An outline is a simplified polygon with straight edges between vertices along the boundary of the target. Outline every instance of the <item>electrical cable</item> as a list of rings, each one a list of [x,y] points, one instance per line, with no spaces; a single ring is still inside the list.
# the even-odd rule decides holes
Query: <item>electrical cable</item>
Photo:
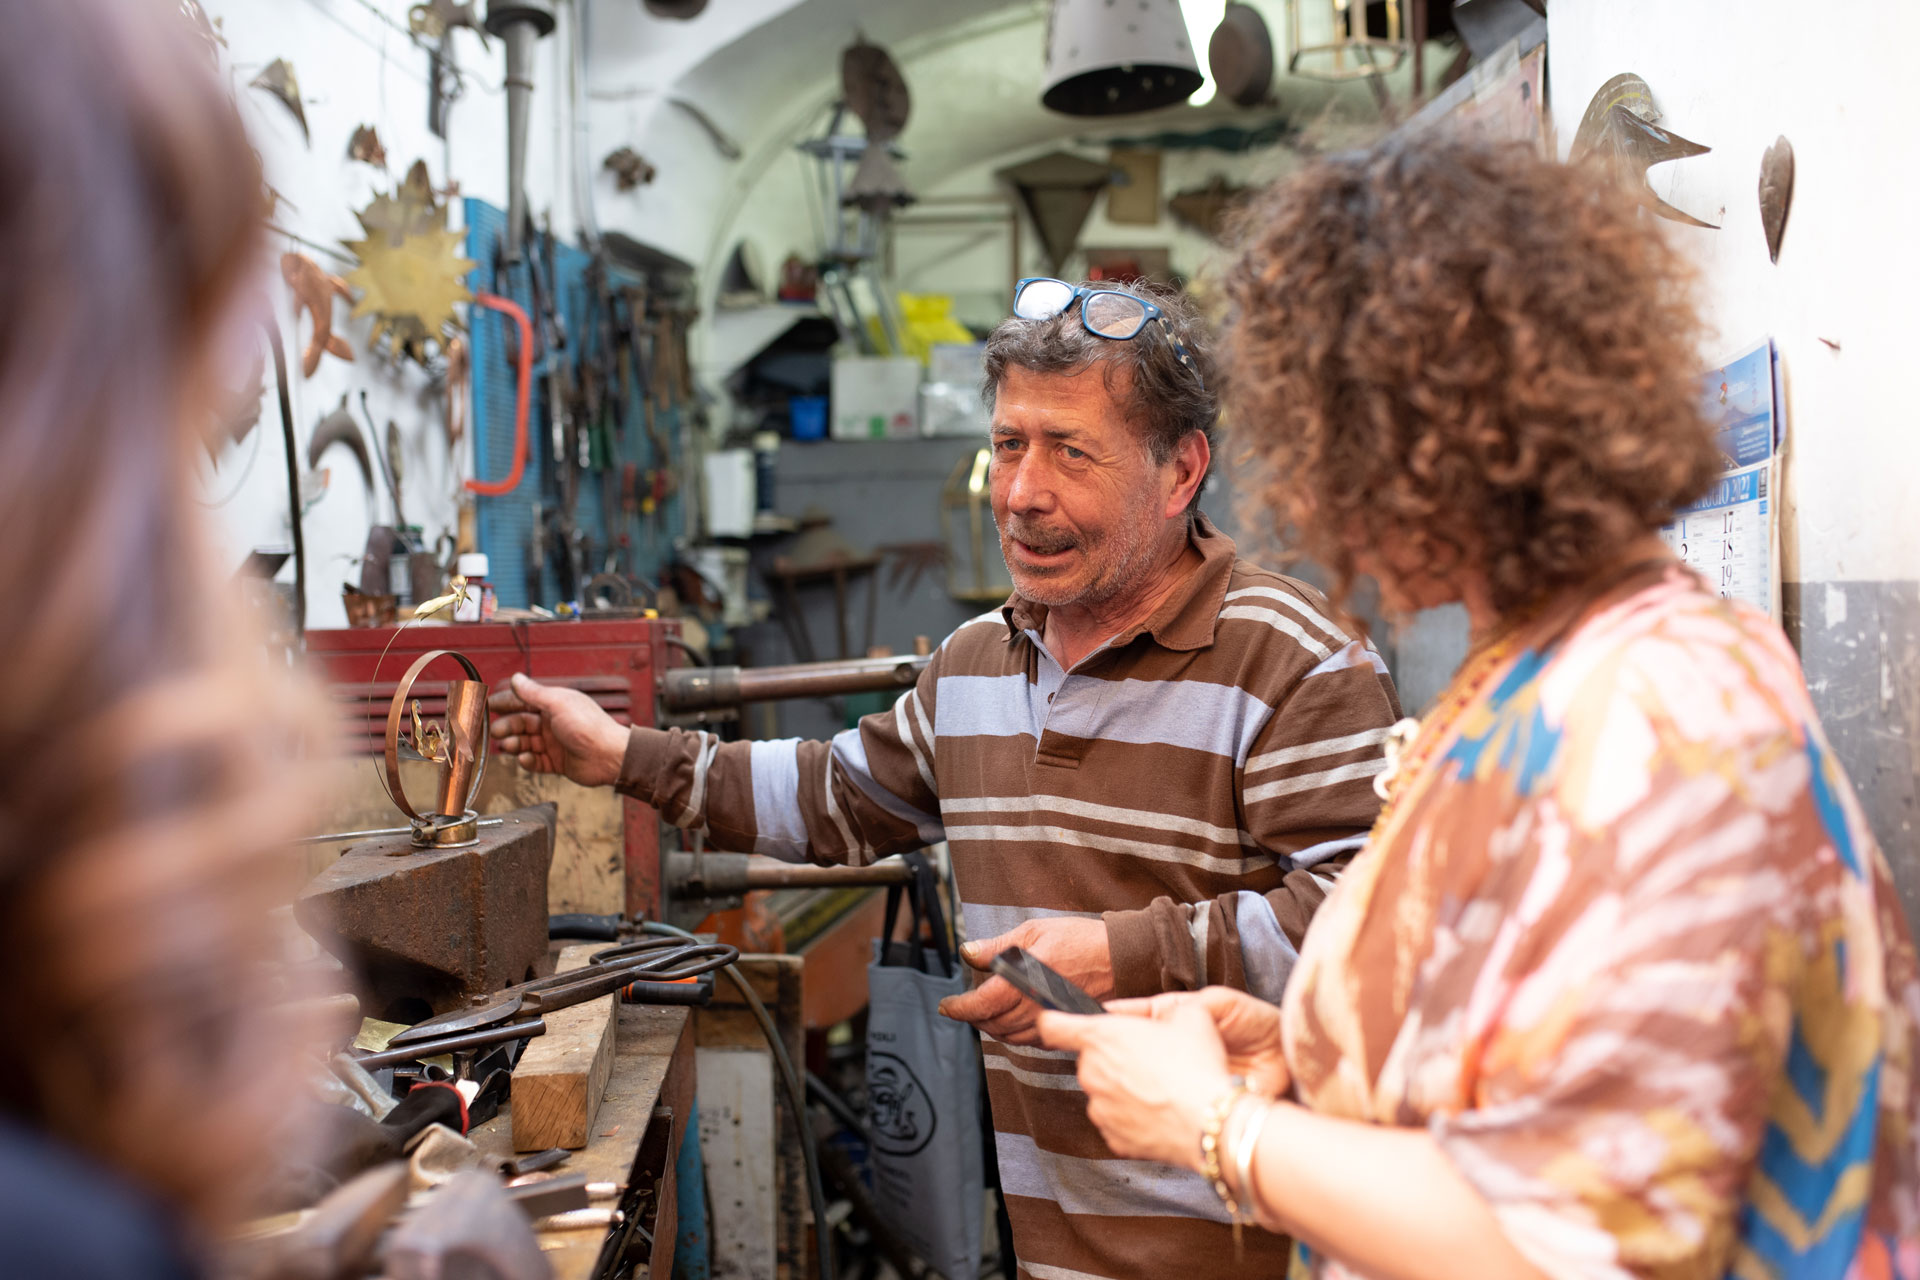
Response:
[[[815,1219],[815,1233],[820,1275],[824,1280],[834,1280],[838,1275],[833,1258],[832,1227],[827,1217],[824,1188],[813,1134],[807,1120],[808,1111],[804,1087],[774,1023],[765,1006],[735,964],[728,964],[721,969],[743,997],[768,1043],[789,1098],[794,1124],[800,1138],[811,1208]],[[642,932],[699,941],[693,933],[657,921],[642,921],[639,926]]]

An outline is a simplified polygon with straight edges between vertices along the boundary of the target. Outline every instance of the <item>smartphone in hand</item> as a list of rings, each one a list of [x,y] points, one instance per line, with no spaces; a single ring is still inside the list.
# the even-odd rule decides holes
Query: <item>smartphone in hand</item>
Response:
[[[1058,1012],[1087,1015],[1105,1013],[1103,1007],[1087,992],[1020,947],[1014,945],[996,954],[990,961],[990,972],[1005,979],[1020,993],[1044,1009]]]

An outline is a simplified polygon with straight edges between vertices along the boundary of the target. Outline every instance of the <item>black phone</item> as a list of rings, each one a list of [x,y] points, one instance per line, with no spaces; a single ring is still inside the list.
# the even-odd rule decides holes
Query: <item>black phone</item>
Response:
[[[1045,1009],[1058,1012],[1087,1015],[1105,1013],[1103,1007],[1087,992],[1020,947],[1014,945],[996,954],[990,962],[991,972],[1007,981],[1023,995]]]

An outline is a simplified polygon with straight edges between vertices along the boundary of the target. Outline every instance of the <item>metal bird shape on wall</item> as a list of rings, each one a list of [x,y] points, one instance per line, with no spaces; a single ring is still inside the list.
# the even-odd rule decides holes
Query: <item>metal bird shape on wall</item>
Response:
[[[282,274],[294,295],[297,308],[310,314],[314,332],[303,355],[302,368],[304,376],[311,377],[317,369],[323,354],[332,354],[345,361],[353,361],[354,355],[351,347],[343,336],[333,333],[332,307],[335,297],[352,298],[345,281],[328,273],[310,258],[291,252],[281,255]]]
[[[858,39],[841,54],[842,93],[848,107],[865,126],[867,143],[844,200],[871,209],[905,205],[914,199],[890,154],[892,141],[903,131],[911,112],[911,95],[897,64],[883,48]]]
[[[1636,196],[1645,207],[1661,217],[1706,229],[1718,228],[1673,206],[1652,191],[1645,174],[1653,164],[1704,154],[1712,149],[1656,125],[1661,116],[1645,81],[1634,73],[1623,73],[1607,81],[1592,97],[1576,132],[1569,160],[1576,162],[1594,156],[1616,168],[1624,180],[1636,185]]]
[[[264,90],[281,102],[297,121],[309,146],[311,142],[310,130],[305,116],[297,78],[291,64],[284,57],[275,60],[250,82],[250,87]]]
[[[1763,155],[1758,190],[1762,223],[1771,261],[1777,264],[1793,194],[1795,168],[1793,147],[1784,136],[1779,136],[1776,141]]]

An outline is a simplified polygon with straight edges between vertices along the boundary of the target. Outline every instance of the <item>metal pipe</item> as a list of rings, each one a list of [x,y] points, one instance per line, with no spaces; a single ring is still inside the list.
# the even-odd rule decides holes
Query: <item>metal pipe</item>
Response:
[[[533,47],[554,29],[555,21],[551,0],[490,0],[484,26],[505,43],[508,126],[508,185],[507,220],[502,243],[503,258],[510,263],[519,261],[527,215],[525,184],[529,120],[533,85]]]
[[[730,897],[761,889],[866,887],[905,884],[912,878],[912,871],[902,859],[890,858],[864,866],[826,866],[807,863],[790,863],[769,857],[734,853],[679,853],[668,853],[666,873],[669,892],[677,897]]]
[[[921,655],[898,656],[756,668],[734,666],[673,668],[666,672],[661,686],[661,703],[668,711],[688,711],[740,705],[744,703],[912,687],[930,659]]]

